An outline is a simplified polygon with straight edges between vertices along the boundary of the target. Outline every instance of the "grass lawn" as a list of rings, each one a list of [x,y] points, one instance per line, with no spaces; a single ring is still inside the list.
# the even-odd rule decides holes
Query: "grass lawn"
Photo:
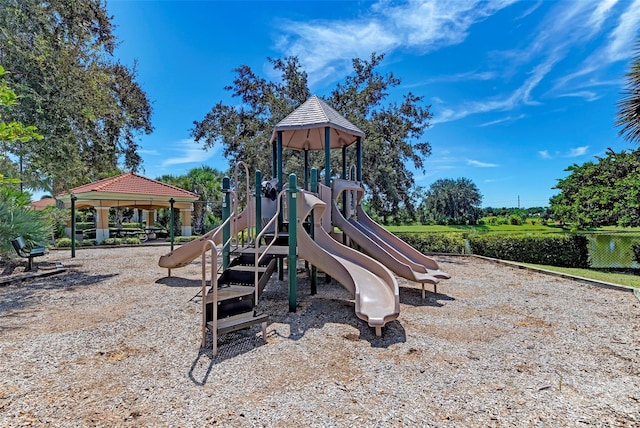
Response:
[[[576,268],[570,268],[523,263],[523,265],[538,268],[570,275],[621,285],[640,288],[640,276],[636,275],[614,272],[610,272],[599,270]]]
[[[504,233],[508,234],[519,233],[544,234],[555,233],[566,233],[566,230],[556,226],[547,226],[540,224],[527,224],[521,225],[509,225],[507,224],[499,225],[413,225],[385,226],[386,229],[393,233],[417,233],[440,232],[465,232],[488,233]]]

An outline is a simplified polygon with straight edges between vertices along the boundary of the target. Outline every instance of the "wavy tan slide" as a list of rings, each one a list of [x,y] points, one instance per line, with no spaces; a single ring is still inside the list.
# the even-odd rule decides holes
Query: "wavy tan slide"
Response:
[[[324,271],[351,292],[355,299],[355,312],[357,317],[367,322],[369,326],[374,327],[377,335],[381,336],[381,328],[387,323],[397,318],[400,310],[398,284],[392,273],[380,263],[364,254],[343,245],[334,240],[321,225],[322,214],[327,208],[327,204],[308,192],[299,192],[297,201],[298,207],[297,240],[299,256],[318,268]],[[305,219],[312,210],[316,212],[314,228],[314,240],[310,237],[304,228],[300,219]]]
[[[211,240],[217,245],[222,244],[222,228],[218,227],[209,232],[197,239],[181,245],[168,254],[161,256],[158,263],[161,268],[173,269],[187,266],[191,262],[202,255],[202,248],[206,241]],[[251,215],[254,211],[251,206],[248,206],[237,216],[231,226],[232,233],[237,233],[247,228],[252,222]]]
[[[438,283],[437,279],[449,279],[450,275],[440,270],[436,261],[426,256],[387,230],[371,219],[361,206],[361,200],[364,190],[355,183],[347,180],[335,180],[333,191],[334,199],[332,215],[334,224],[339,227],[370,256],[380,261],[397,274],[405,278],[419,282]],[[357,219],[346,220],[335,204],[338,197],[344,190],[353,190],[357,192],[357,198],[356,211]],[[410,267],[411,272],[405,268]]]

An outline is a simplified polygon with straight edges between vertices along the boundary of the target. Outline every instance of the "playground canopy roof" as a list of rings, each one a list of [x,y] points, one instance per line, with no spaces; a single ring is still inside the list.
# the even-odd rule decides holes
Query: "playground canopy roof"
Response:
[[[306,101],[275,126],[271,141],[276,141],[278,132],[282,131],[282,145],[286,148],[300,150],[325,150],[325,127],[330,128],[330,148],[334,149],[348,146],[356,142],[358,137],[364,137],[364,132],[350,122],[322,100],[314,95]]]
[[[121,175],[108,178],[74,188],[69,193],[58,195],[57,199],[65,203],[65,207],[70,205],[72,194],[77,198],[76,208],[83,208],[99,206],[118,206],[135,208],[147,210],[152,210],[170,206],[170,199],[174,199],[174,206],[178,208],[189,205],[200,198],[197,194],[133,173],[126,173]]]

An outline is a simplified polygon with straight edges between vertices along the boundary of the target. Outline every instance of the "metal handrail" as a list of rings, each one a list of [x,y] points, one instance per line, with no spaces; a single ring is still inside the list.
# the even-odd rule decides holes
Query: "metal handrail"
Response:
[[[201,285],[202,301],[202,340],[201,347],[206,347],[206,300],[207,296],[206,289],[206,259],[207,247],[211,247],[211,275],[212,297],[212,351],[215,356],[217,352],[217,338],[218,316],[217,302],[218,298],[217,273],[218,250],[215,244],[212,240],[209,240],[204,243],[201,259],[202,271],[202,281]]]
[[[257,304],[259,296],[258,295],[258,287],[259,271],[258,267],[260,262],[277,240],[279,232],[278,222],[279,214],[281,210],[281,203],[282,197],[287,191],[287,189],[283,189],[277,196],[276,205],[276,212],[269,222],[263,227],[260,233],[256,236],[254,244],[255,252],[254,261],[255,259],[254,272],[255,296],[255,304]],[[272,224],[274,227],[274,237],[270,243],[264,248],[262,255],[259,254],[259,244],[261,239]]]
[[[237,192],[239,189],[238,171],[241,166],[244,167],[245,176],[246,182],[246,196],[248,221],[248,235],[249,239],[253,237],[253,233],[252,222],[255,218],[255,214],[251,207],[251,201],[254,195],[251,193],[250,182],[249,169],[247,164],[243,161],[238,161],[234,169],[234,186]],[[237,236],[237,229],[235,234]]]

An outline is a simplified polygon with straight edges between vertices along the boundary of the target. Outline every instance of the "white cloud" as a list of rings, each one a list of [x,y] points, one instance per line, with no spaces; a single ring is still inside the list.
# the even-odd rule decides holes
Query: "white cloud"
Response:
[[[565,156],[570,157],[576,157],[584,155],[588,151],[589,147],[590,146],[581,146],[579,147],[573,148],[569,150],[569,153]]]
[[[499,75],[495,72],[485,71],[481,72],[477,71],[473,71],[469,72],[464,72],[430,78],[423,81],[403,86],[407,88],[413,88],[431,84],[447,82],[457,82],[480,81],[486,81],[494,79]]]
[[[582,98],[589,102],[595,101],[601,98],[598,94],[592,91],[582,90],[584,91],[578,91],[570,93],[566,93],[558,95],[558,97],[575,97]]]
[[[538,152],[539,156],[544,159],[551,159],[552,157],[549,153],[549,151],[547,150],[542,150]]]
[[[624,5],[630,4],[619,16],[614,29],[610,32],[606,43],[598,48],[578,66],[576,71],[558,79],[553,89],[564,88],[578,78],[592,74],[615,62],[629,59],[633,52],[632,46],[640,28],[640,0],[635,0]],[[600,3],[593,13],[591,20],[594,24],[593,31],[598,30],[609,16],[617,2],[613,0]],[[589,82],[584,83],[573,83],[573,88],[580,87],[590,87]]]
[[[630,48],[633,44],[637,36],[638,30],[640,26],[640,0],[634,0],[620,17],[616,27],[609,36],[609,43],[606,49],[606,57],[611,62],[628,59],[633,52]]]
[[[511,122],[522,119],[522,118],[527,117],[523,114],[520,115],[516,117],[509,116],[484,123],[479,125],[480,127],[484,127],[496,125],[498,124]]]
[[[500,165],[493,163],[489,163],[483,162],[476,160],[467,160],[467,164],[471,166],[485,168],[497,167]]]
[[[214,146],[214,148],[207,151],[203,150],[202,146],[191,139],[184,139],[168,147],[175,147],[178,153],[174,156],[169,157],[161,163],[162,167],[192,163],[197,163],[202,164],[216,154],[219,150],[219,145]]]
[[[279,31],[284,33],[277,43],[276,48],[288,55],[296,55],[308,74],[310,85],[326,78],[346,73],[349,69],[353,57],[366,58],[373,52],[388,52],[401,48],[413,49],[423,54],[446,46],[458,44],[465,40],[472,25],[485,19],[513,3],[513,0],[482,1],[473,0],[446,2],[433,0],[429,1],[411,1],[399,4],[385,0],[381,0],[372,5],[365,17],[351,20],[345,20],[300,22],[296,21],[279,22]]]
[[[608,0],[604,2],[586,1],[558,2],[541,23],[535,36],[524,49],[502,52],[501,55],[516,67],[529,66],[531,70],[519,86],[509,94],[478,101],[469,101],[455,108],[448,107],[435,114],[432,124],[459,120],[470,115],[495,111],[508,111],[526,105],[540,105],[539,101],[534,97],[533,92],[553,70],[558,63],[562,62],[575,46],[582,46],[593,38],[601,29],[607,18],[612,14],[616,1]],[[620,30],[616,32],[620,39],[628,41],[631,26],[637,30],[640,20],[639,15],[634,22],[630,17],[636,12],[632,5],[619,20],[627,25],[619,25]],[[575,77],[590,74],[599,67],[586,65],[580,71],[557,81],[552,93]],[[581,96],[589,101],[597,100],[598,96],[595,92],[571,90],[560,95]],[[640,1],[635,0],[634,5]]]

